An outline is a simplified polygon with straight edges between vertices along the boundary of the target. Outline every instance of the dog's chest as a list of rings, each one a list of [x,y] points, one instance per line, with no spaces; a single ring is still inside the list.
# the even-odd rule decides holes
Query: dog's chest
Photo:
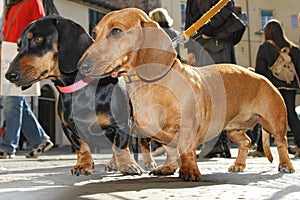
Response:
[[[133,109],[133,117],[137,126],[142,129],[144,134],[150,137],[157,134],[162,134],[158,137],[161,139],[164,138],[163,141],[168,141],[172,138],[178,133],[180,121],[180,103],[176,97],[175,93],[162,86],[158,84],[144,84],[137,87],[130,87],[128,90]]]
[[[63,99],[62,103],[65,111],[67,110],[69,112],[65,112],[64,119],[69,124],[75,124],[76,129],[79,133],[86,134],[86,133],[93,134],[102,134],[103,132],[102,126],[103,127],[111,125],[111,119],[112,119],[110,110],[110,106],[111,92],[104,95],[105,88],[103,88],[103,95],[97,95],[97,83],[89,85],[83,89],[76,91],[71,94],[63,95],[62,98]],[[103,98],[100,96],[105,96]]]

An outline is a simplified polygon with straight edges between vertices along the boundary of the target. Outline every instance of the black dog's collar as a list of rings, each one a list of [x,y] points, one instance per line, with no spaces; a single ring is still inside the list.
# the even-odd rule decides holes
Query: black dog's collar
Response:
[[[60,87],[62,86],[57,86],[58,90],[63,93],[71,93],[80,89],[86,86],[95,79],[91,77],[88,77],[84,78],[84,79],[74,83],[74,84],[68,86]]]

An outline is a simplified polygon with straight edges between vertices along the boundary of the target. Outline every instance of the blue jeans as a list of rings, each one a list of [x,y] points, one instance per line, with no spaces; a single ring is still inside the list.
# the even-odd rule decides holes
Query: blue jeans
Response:
[[[4,116],[6,124],[6,130],[3,134],[0,140],[0,149],[1,149],[8,153],[15,153],[19,143],[21,128],[25,137],[30,143],[33,148],[37,148],[40,144],[50,139],[41,126],[28,105],[26,101],[25,97],[17,96],[7,96],[5,101],[4,112]]]

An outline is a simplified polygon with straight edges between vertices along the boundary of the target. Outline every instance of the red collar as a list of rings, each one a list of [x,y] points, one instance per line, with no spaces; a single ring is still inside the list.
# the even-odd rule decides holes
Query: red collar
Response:
[[[84,87],[94,80],[95,79],[91,77],[88,77],[84,78],[84,79],[74,83],[74,84],[68,86],[60,87],[62,86],[57,86],[58,90],[63,93],[70,93],[78,90]]]

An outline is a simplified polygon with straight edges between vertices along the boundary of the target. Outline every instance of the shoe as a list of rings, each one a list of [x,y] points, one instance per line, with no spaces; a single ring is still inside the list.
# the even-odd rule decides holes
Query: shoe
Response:
[[[257,157],[266,157],[264,153],[265,152],[261,152],[256,150],[256,151],[249,152],[248,155],[248,156]]]
[[[249,150],[254,151],[257,149],[257,145],[255,144],[251,144],[251,147],[250,145]]]
[[[203,157],[206,158],[214,158],[212,157],[221,158],[219,157],[224,158],[231,158],[231,155],[229,147],[227,144],[223,145],[224,144],[216,144],[208,154]]]
[[[300,149],[296,146],[289,146],[288,149],[288,153],[291,154],[295,155],[298,151]]]
[[[215,158],[213,157],[218,158],[231,158],[231,153],[229,152],[230,153],[226,152],[219,152],[217,153],[209,153],[205,156],[203,157],[206,158]]]
[[[298,158],[296,159],[300,158],[300,148],[296,147],[295,152],[296,150],[294,158]]]
[[[8,153],[4,151],[0,150],[0,159],[10,159],[15,157],[15,154],[13,153]]]
[[[49,140],[44,143],[40,144],[37,148],[33,149],[32,150],[30,153],[27,153],[25,154],[26,158],[35,158],[39,157],[42,153],[46,152],[52,148],[53,147],[53,143]]]
[[[165,151],[163,147],[161,145],[159,148],[158,146],[152,154],[153,157],[156,157],[162,155]]]

